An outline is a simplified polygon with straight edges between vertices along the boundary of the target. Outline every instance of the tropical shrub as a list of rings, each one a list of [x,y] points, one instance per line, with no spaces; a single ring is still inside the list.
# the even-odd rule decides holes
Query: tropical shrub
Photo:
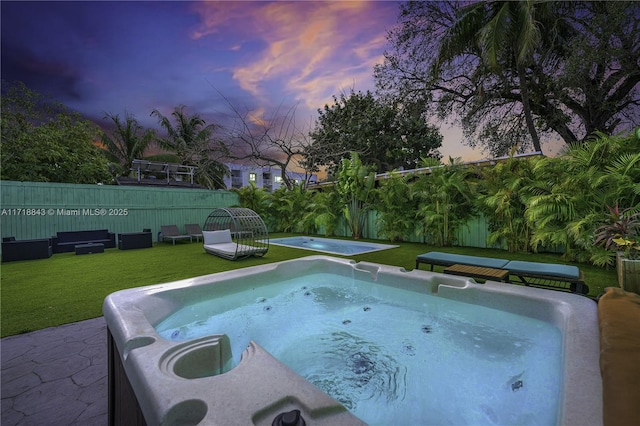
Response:
[[[626,258],[635,260],[640,259],[640,209],[636,208],[628,208],[620,209],[617,203],[614,207],[607,206],[609,213],[606,223],[596,229],[594,245],[604,247],[611,255],[604,259],[600,256],[596,255],[592,256],[592,261],[599,266],[609,265],[613,264],[614,256],[615,252],[623,252]]]
[[[421,225],[416,231],[423,236],[425,242],[440,246],[451,246],[456,240],[456,230],[477,213],[474,204],[474,185],[471,179],[472,175],[469,167],[461,165],[459,160],[450,159],[449,165],[433,168],[430,174],[421,175],[412,187],[412,195],[417,201],[416,219]]]
[[[269,209],[270,214],[274,219],[273,223],[274,229],[283,232],[300,232],[304,233],[315,232],[315,224],[311,217],[307,214],[311,211],[313,194],[305,188],[304,184],[298,184],[289,189],[283,186],[274,191],[269,198],[270,202]]]
[[[531,242],[533,247],[544,246],[563,245],[566,259],[588,262],[597,250],[593,243],[594,230],[601,224],[607,205],[612,205],[617,201],[624,205],[635,206],[640,199],[640,152],[638,148],[638,140],[635,135],[619,136],[609,136],[598,134],[586,142],[572,146],[559,158],[547,158],[537,161],[533,169],[535,177],[527,203],[526,218],[533,230]]]
[[[378,233],[391,241],[402,241],[408,237],[415,229],[415,212],[417,206],[413,199],[410,185],[407,178],[396,173],[392,173],[389,178],[381,181],[377,193],[377,201],[375,206],[378,216],[376,221]]]
[[[258,213],[266,221],[266,216],[268,216],[268,210],[270,194],[262,188],[257,188],[254,182],[250,182],[250,186],[245,186],[241,188],[233,188],[232,191],[238,194],[240,207],[248,208]]]
[[[530,224],[525,218],[525,214],[528,191],[533,179],[532,172],[533,161],[528,160],[516,159],[512,157],[506,162],[497,164],[493,167],[485,167],[479,171],[480,177],[477,204],[478,208],[490,222],[490,233],[487,239],[488,246],[501,246],[506,245],[509,252],[529,252],[532,230]]]
[[[333,236],[338,228],[342,217],[342,205],[340,196],[334,186],[318,192],[314,192],[310,209],[305,218],[305,222],[312,220],[317,228],[322,231],[327,236]]]
[[[335,187],[341,200],[342,210],[348,226],[354,239],[361,239],[368,214],[373,209],[375,194],[374,190],[375,182],[375,172],[370,170],[362,164],[357,153],[352,152],[350,160],[348,157],[342,160]]]

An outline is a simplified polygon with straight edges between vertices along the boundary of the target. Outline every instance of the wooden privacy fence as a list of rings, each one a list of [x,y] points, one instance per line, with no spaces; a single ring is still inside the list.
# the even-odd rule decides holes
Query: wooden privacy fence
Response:
[[[472,217],[465,225],[464,225],[455,230],[457,246],[485,248],[502,248],[506,249],[506,247],[496,246],[489,247],[486,242],[489,234],[490,234],[488,221],[484,216]],[[384,236],[379,234],[376,223],[378,212],[372,210],[368,215],[363,234],[364,238],[385,240]],[[351,232],[343,219],[336,231],[337,236],[347,237],[351,236]],[[420,235],[412,234],[405,237],[405,241],[422,243],[424,238]],[[325,232],[322,228],[320,233]]]
[[[235,192],[215,190],[172,188],[138,187],[103,185],[0,181],[0,228],[2,237],[14,236],[17,240],[47,238],[55,236],[58,231],[73,231],[103,229],[116,233],[139,232],[146,228],[150,228],[155,238],[162,225],[177,225],[182,231],[185,224],[197,223],[202,226],[211,211],[217,208],[234,206],[238,204],[238,196]]]
[[[182,231],[185,224],[197,223],[202,226],[210,213],[217,208],[239,206],[238,194],[230,191],[163,187],[145,187],[28,182],[0,181],[0,229],[2,238],[12,236],[19,240],[55,237],[57,231],[72,231],[104,229],[117,233],[139,232],[146,228],[151,229],[155,240],[162,225],[177,225]],[[457,245],[461,246],[487,248],[488,222],[484,217],[475,217],[456,231]],[[385,239],[377,230],[376,221],[377,211],[369,214],[364,232],[364,238]],[[339,236],[350,236],[350,232],[344,221],[335,234]],[[409,235],[405,241],[423,242],[422,236]],[[563,252],[561,248],[542,251]]]

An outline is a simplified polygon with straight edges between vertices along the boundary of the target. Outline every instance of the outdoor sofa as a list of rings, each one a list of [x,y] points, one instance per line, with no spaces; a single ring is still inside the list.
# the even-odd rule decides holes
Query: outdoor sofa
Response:
[[[53,253],[58,253],[73,252],[76,245],[93,244],[103,244],[105,248],[116,248],[116,238],[115,234],[105,229],[101,230],[69,231],[61,232],[57,232],[57,236],[52,238],[53,248]]]
[[[53,252],[51,239],[14,240],[16,239],[13,237],[4,237],[2,243],[2,262],[26,260],[43,259],[51,257]]]
[[[565,290],[581,294],[588,294],[589,289],[584,280],[583,273],[575,266],[537,262],[519,261],[511,261],[504,259],[446,253],[434,251],[416,256],[416,270],[422,262],[431,265],[430,270],[433,271],[434,265],[449,267],[455,265],[465,265],[504,270],[508,271],[509,277],[508,282],[519,282],[528,286],[537,286]],[[562,284],[569,284],[568,289]]]

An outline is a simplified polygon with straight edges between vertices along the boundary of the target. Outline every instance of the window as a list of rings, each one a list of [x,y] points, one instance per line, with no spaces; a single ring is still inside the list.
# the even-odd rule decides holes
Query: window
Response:
[[[274,178],[274,182],[277,183],[281,183],[282,181],[282,177],[280,176],[275,176]]]
[[[256,173],[249,173],[249,181],[252,182],[256,182]]]

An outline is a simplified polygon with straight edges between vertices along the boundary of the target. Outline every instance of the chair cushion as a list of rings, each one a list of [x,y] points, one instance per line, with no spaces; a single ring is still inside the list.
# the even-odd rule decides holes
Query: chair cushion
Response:
[[[570,265],[565,265],[545,263],[522,261],[510,261],[502,268],[509,270],[510,274],[516,275],[521,274],[534,276],[539,275],[560,277],[568,279],[580,279],[580,272],[578,267]]]
[[[504,267],[509,261],[502,259],[454,254],[433,251],[416,256],[418,260],[424,263],[444,264],[449,266],[455,264],[460,264],[474,266],[486,267],[500,269]]]
[[[235,256],[239,246],[235,243],[231,243],[227,242],[228,243],[219,243],[204,245],[205,250],[210,253],[215,253],[224,254],[228,256]]]
[[[203,231],[203,241],[204,245],[220,244],[225,243],[231,243],[232,241],[230,230],[226,229],[227,230],[211,231]]]

